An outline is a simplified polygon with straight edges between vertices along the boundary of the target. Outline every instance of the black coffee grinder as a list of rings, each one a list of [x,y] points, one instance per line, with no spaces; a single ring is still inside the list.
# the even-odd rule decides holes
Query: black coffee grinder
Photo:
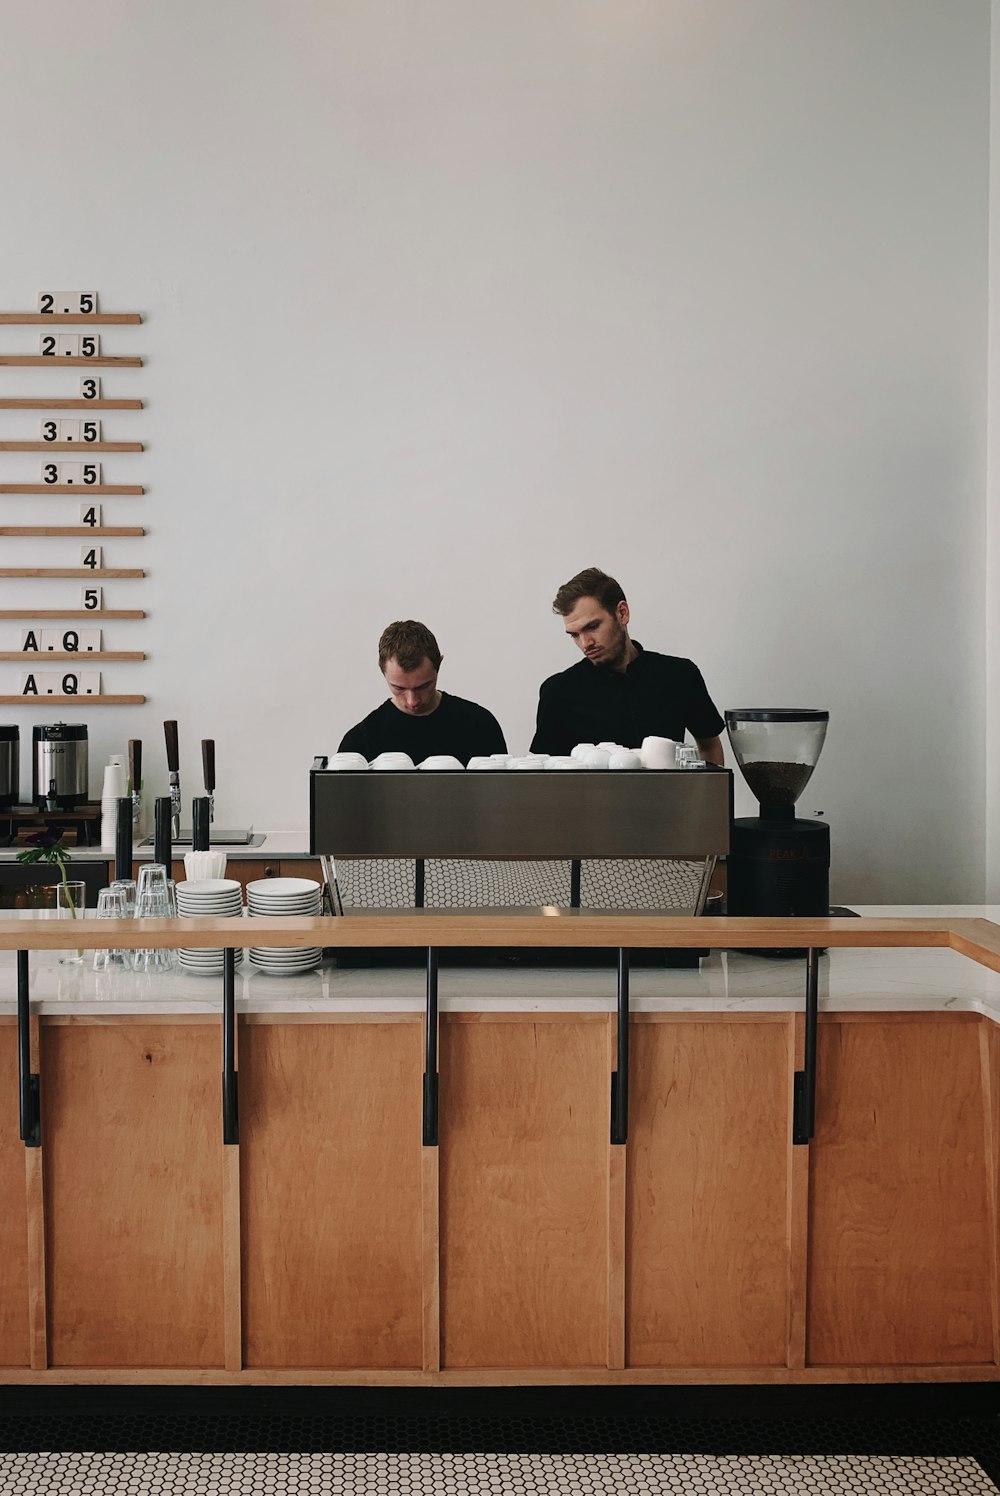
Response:
[[[727,914],[735,916],[791,917],[826,917],[829,913],[830,833],[826,821],[796,818],[794,806],[809,781],[823,747],[829,719],[828,711],[778,708],[729,710],[725,714],[729,739],[746,783],[760,803],[760,816],[734,819],[727,865]]]

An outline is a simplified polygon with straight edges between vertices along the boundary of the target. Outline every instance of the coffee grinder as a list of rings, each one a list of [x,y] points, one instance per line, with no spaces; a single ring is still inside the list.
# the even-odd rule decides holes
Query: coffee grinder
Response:
[[[819,709],[733,709],[725,712],[728,735],[745,781],[760,803],[760,816],[734,819],[727,868],[727,914],[735,916],[791,917],[826,917],[829,913],[830,833],[826,821],[796,818],[794,806],[810,779],[822,749],[830,714]]]

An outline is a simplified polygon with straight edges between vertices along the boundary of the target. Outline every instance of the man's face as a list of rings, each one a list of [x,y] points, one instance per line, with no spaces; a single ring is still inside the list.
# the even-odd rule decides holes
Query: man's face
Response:
[[[403,670],[396,658],[392,657],[386,662],[383,673],[394,705],[403,712],[416,716],[425,715],[435,710],[439,699],[437,684],[438,671],[426,657],[416,669],[409,671]]]
[[[612,614],[605,610],[594,597],[581,598],[564,620],[565,631],[593,665],[613,669],[619,667],[627,657],[629,609],[626,602],[620,602]]]

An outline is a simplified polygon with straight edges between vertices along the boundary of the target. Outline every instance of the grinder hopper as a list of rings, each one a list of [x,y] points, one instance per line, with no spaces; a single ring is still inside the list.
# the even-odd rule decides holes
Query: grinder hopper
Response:
[[[813,818],[795,818],[795,804],[810,779],[825,740],[829,717],[828,711],[808,709],[729,709],[725,715],[732,748],[747,784],[760,803],[760,815],[734,820],[727,869],[727,912],[732,915],[770,917],[822,917],[829,913],[830,834],[827,822]]]
[[[796,802],[807,785],[824,744],[830,712],[807,709],[731,709],[725,713],[729,737],[739,766],[750,789],[760,803],[760,815],[767,820],[793,819]]]

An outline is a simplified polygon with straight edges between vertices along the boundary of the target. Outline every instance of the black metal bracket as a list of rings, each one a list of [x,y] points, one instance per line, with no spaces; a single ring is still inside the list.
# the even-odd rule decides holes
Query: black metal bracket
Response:
[[[414,907],[423,909],[425,902],[425,862],[424,858],[417,858],[414,864]]]
[[[574,858],[570,864],[570,908],[579,908],[581,903],[581,873],[582,867],[581,860]]]
[[[617,998],[617,1067],[611,1078],[611,1131],[610,1140],[613,1145],[623,1145],[627,1142],[628,1130],[629,1026],[629,951],[619,947],[618,954]]]
[[[817,1049],[818,1035],[818,968],[819,950],[809,947],[806,953],[806,988],[804,1070],[795,1072],[793,1098],[793,1145],[807,1145],[813,1138],[815,1131]]]
[[[424,1147],[438,1147],[439,1107],[438,1047],[438,950],[428,946],[426,970],[425,1065],[423,1076],[422,1141]]]
[[[223,1070],[222,1074],[223,1138],[224,1145],[239,1145],[238,1077],[235,1062],[236,1025],[235,1018],[235,948],[225,948],[224,953],[223,982]]]
[[[20,1137],[26,1147],[38,1148],[41,1144],[40,1107],[40,1076],[30,1070],[29,983],[29,954],[27,950],[17,951],[17,995]]]

